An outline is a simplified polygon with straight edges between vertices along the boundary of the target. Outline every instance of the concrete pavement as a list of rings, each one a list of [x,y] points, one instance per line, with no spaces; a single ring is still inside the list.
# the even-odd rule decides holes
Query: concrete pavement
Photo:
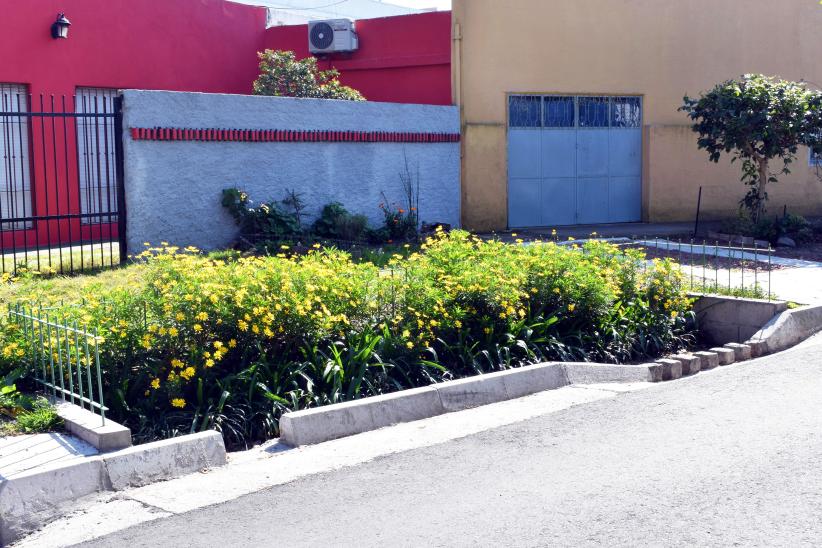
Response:
[[[317,474],[219,504],[157,519],[89,542],[84,546],[259,546],[287,544],[296,546],[527,545],[815,545],[822,536],[822,400],[822,339],[818,336],[789,351],[635,391],[628,392],[432,445],[389,455],[354,466]]]

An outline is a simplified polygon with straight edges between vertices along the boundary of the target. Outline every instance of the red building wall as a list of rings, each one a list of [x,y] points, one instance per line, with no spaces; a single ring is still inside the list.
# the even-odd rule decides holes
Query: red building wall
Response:
[[[24,84],[32,96],[32,110],[74,111],[73,96],[77,87],[133,88],[233,93],[249,93],[257,71],[256,51],[262,48],[266,18],[265,9],[217,0],[0,0],[0,83]],[[29,126],[29,178],[31,182],[31,215],[38,218],[29,229],[0,232],[0,249],[3,253],[62,243],[106,240],[117,236],[116,223],[83,224],[78,217],[66,218],[81,213],[79,174],[82,161],[77,152],[77,129],[74,119],[32,117]],[[50,29],[58,13],[63,12],[72,23],[67,40],[53,40]],[[113,166],[105,165],[94,178],[99,182],[113,180]],[[14,130],[14,124],[4,124],[7,131]],[[104,191],[106,197],[102,202],[111,201],[110,194]]]
[[[76,86],[238,93],[251,93],[251,84],[257,73],[255,52],[262,47],[266,16],[265,9],[219,0],[0,0],[2,7],[0,21],[0,82],[29,84],[31,94],[73,94]],[[59,10],[72,22],[68,40],[54,40],[49,31]]]
[[[342,82],[359,90],[368,100],[406,103],[451,104],[450,38],[451,12],[432,12],[428,13],[356,21],[356,28],[359,38],[359,50],[350,54],[336,54],[326,59],[320,59],[318,63],[321,69],[334,67],[340,71]],[[294,50],[298,58],[309,56],[307,25],[270,27],[265,33],[264,45],[266,49]]]
[[[40,96],[44,96],[44,110],[50,110],[51,95],[55,96],[56,110],[62,110],[62,95],[68,111],[72,111],[76,87],[149,89],[249,94],[258,72],[257,52],[266,49],[292,49],[301,57],[309,56],[307,25],[266,28],[266,9],[219,0],[0,0],[0,83],[25,85],[32,96],[33,110],[40,110]],[[357,21],[361,49],[354,53],[320,60],[321,68],[338,67],[343,82],[358,89],[371,101],[450,104],[450,11],[416,15]],[[44,118],[33,117],[30,126],[30,178],[32,186],[32,215],[39,218],[30,230],[0,232],[0,253],[34,246],[36,241],[53,243],[116,237],[116,226],[110,224],[82,225],[79,219],[45,220],[41,217],[81,213],[76,135],[72,119],[64,127],[50,128]],[[72,22],[67,40],[54,40],[49,29],[60,11]]]

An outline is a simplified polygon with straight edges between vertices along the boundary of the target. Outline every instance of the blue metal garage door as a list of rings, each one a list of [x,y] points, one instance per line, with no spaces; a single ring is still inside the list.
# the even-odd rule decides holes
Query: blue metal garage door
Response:
[[[636,97],[550,96],[514,95],[509,97],[508,158],[508,221],[510,227],[549,226],[640,221],[641,216],[641,99]]]

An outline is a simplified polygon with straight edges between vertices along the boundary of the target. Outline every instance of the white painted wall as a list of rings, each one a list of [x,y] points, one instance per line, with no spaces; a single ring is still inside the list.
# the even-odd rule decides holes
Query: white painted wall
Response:
[[[420,190],[420,217],[423,222],[442,222],[460,226],[460,143],[265,143],[131,140],[131,127],[381,131],[459,133],[459,116],[457,107],[173,92],[125,90],[124,94],[124,147],[128,245],[130,254],[143,250],[143,242],[158,243],[163,240],[180,246],[193,245],[207,250],[228,246],[238,234],[236,224],[220,203],[223,188],[240,187],[256,202],[282,199],[288,187],[302,192],[311,222],[327,202],[339,201],[352,213],[364,213],[375,227],[382,223],[381,192],[401,205],[404,201],[400,177],[406,157],[413,171],[419,170]]]

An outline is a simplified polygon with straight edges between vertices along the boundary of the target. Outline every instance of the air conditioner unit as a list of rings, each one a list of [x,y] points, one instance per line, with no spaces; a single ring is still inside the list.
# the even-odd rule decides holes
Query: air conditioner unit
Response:
[[[347,19],[335,19],[327,20],[309,21],[308,25],[309,41],[309,51],[313,54],[318,54],[340,52],[349,52],[358,50],[358,39],[355,29],[355,23]]]

